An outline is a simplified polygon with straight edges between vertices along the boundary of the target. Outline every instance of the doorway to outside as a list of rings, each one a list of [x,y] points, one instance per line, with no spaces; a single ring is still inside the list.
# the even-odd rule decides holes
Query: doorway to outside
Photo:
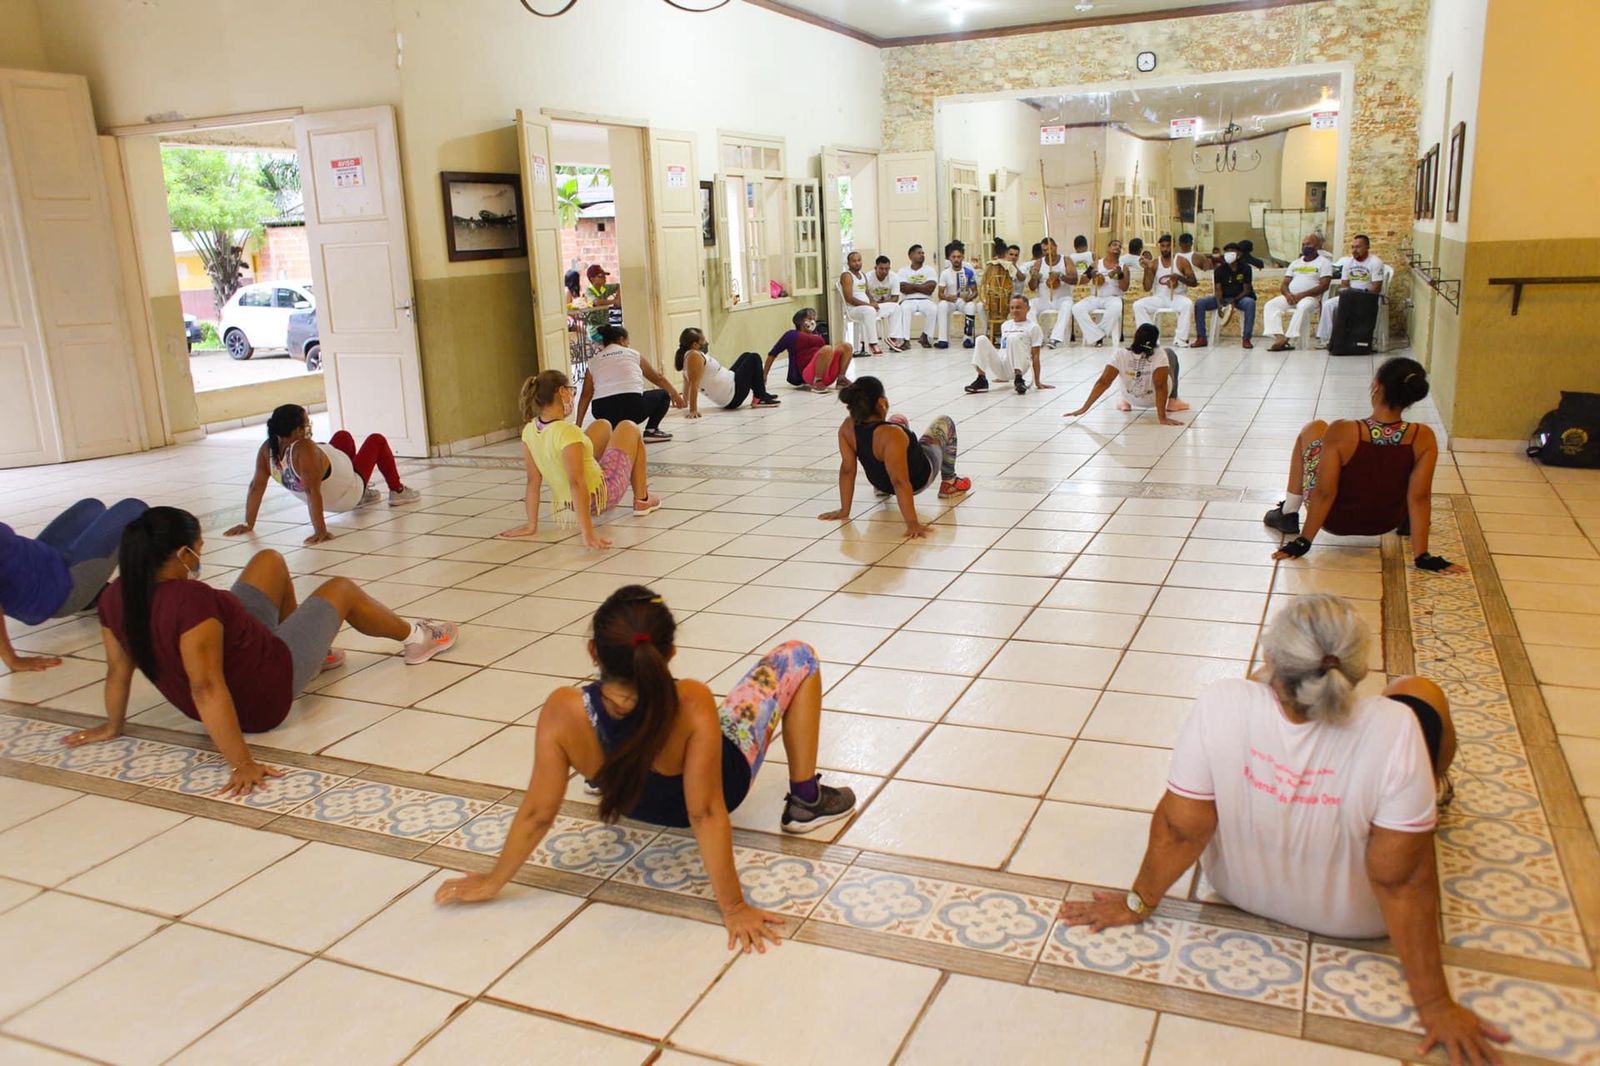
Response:
[[[177,273],[191,373],[202,425],[257,420],[285,401],[315,407],[325,401],[315,287],[312,281],[298,156],[291,122],[211,129],[161,138],[161,157],[171,231],[173,266]]]

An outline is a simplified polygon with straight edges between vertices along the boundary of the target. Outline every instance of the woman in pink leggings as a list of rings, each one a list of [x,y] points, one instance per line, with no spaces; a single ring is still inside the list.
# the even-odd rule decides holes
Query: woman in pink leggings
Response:
[[[374,470],[381,473],[389,489],[390,507],[417,502],[421,493],[402,484],[391,446],[381,434],[370,434],[357,449],[353,435],[343,430],[336,432],[328,443],[319,445],[311,439],[310,417],[301,405],[287,404],[277,407],[267,422],[267,438],[257,452],[255,472],[247,493],[245,521],[225,531],[227,537],[252,532],[269,477],[276,480],[306,504],[314,532],[303,543],[310,545],[333,539],[325,524],[325,512],[344,512],[379,498],[378,490],[367,485]]]

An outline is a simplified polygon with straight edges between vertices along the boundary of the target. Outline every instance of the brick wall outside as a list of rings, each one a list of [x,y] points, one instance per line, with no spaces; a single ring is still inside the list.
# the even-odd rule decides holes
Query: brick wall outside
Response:
[[[1346,61],[1354,64],[1354,109],[1348,121],[1349,165],[1343,233],[1369,233],[1376,251],[1397,268],[1390,301],[1391,327],[1402,329],[1410,276],[1398,247],[1411,233],[1413,167],[1426,51],[1428,0],[1329,0],[1264,10],[884,49],[884,151],[918,151],[934,149],[933,99],[967,93],[1054,87],[1224,72]],[[1147,77],[1133,69],[1136,55],[1145,49],[1158,54],[1158,69]]]
[[[298,226],[270,226],[265,229],[257,257],[256,279],[262,281],[310,279],[311,275],[308,245],[305,228]]]
[[[618,279],[619,263],[614,220],[603,220],[606,228],[603,233],[599,228],[602,220],[580,220],[575,228],[562,229],[561,241],[563,273],[572,268],[575,261],[580,275],[586,274],[588,266],[593,263],[600,263],[608,272],[614,282]]]

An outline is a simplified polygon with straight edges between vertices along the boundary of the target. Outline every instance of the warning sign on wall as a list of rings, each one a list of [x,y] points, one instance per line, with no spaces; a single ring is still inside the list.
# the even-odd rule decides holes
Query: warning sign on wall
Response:
[[[1339,112],[1335,111],[1314,111],[1311,116],[1311,130],[1316,131],[1327,131],[1337,129]]]
[[[916,194],[919,189],[919,176],[899,176],[895,178],[895,190],[897,194]]]
[[[686,167],[679,165],[670,165],[666,166],[666,187],[670,189],[680,189],[688,187]]]
[[[530,154],[532,169],[532,179],[535,184],[541,185],[547,181],[549,177],[547,158],[542,155]]]
[[[352,158],[334,159],[329,162],[333,172],[334,187],[339,188],[355,188],[364,186],[364,170],[362,157],[350,157]]]
[[[1174,139],[1195,138],[1198,133],[1200,120],[1197,116],[1171,119],[1169,125],[1169,138]]]
[[[1064,145],[1066,137],[1066,125],[1046,125],[1040,127],[1040,145]]]

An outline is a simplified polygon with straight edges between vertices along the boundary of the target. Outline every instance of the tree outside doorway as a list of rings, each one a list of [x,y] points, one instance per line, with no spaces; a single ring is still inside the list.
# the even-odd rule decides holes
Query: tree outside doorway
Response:
[[[219,311],[244,281],[249,244],[261,235],[265,222],[294,216],[301,210],[299,167],[293,154],[227,151],[221,149],[163,146],[162,155],[170,219],[173,229],[182,233],[196,253],[210,281],[215,309]]]

